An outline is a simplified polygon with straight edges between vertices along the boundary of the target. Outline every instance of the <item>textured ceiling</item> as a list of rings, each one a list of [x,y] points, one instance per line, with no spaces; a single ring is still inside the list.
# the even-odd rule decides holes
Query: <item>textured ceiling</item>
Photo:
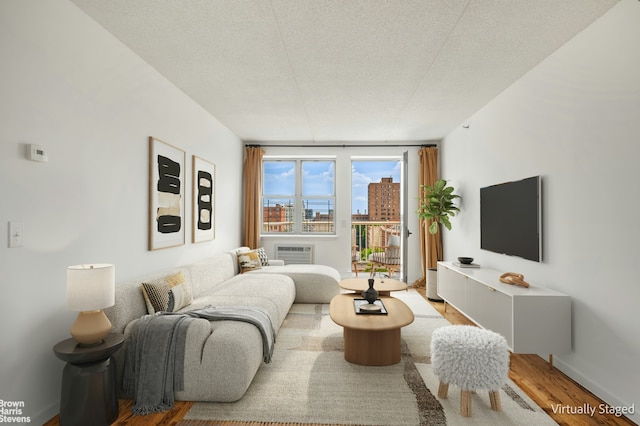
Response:
[[[613,6],[616,0],[242,0],[71,0],[79,7],[245,141],[296,141],[335,142],[440,140],[492,99]]]

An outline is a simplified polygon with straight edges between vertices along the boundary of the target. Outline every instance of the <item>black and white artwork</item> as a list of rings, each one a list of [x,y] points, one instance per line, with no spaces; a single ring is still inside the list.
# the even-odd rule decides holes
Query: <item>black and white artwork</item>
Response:
[[[201,158],[194,155],[192,163],[193,169],[193,226],[192,239],[193,243],[213,240],[215,236],[215,215],[214,211],[215,203],[215,165]]]
[[[149,174],[150,178],[149,197],[149,250],[153,250],[181,245],[185,244],[185,152],[182,150],[150,136],[149,141]]]

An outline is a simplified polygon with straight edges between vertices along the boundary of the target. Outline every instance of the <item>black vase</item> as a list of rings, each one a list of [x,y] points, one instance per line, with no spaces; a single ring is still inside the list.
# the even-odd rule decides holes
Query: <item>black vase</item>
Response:
[[[362,297],[366,300],[367,300],[369,304],[373,304],[378,297],[378,292],[374,287],[374,280],[375,279],[371,278],[368,281],[369,285],[368,289],[362,292]]]

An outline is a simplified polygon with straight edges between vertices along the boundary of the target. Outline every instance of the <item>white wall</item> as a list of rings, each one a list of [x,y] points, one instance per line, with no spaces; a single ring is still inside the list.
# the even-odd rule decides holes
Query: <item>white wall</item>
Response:
[[[640,179],[640,143],[638,125],[640,118],[640,50],[637,45],[640,35],[640,1],[624,0],[603,17],[556,52],[471,118],[469,129],[459,128],[442,142],[442,172],[463,195],[462,212],[456,220],[454,231],[445,235],[445,257],[449,260],[461,255],[474,256],[480,264],[504,271],[511,270],[524,273],[527,281],[570,294],[573,301],[573,353],[555,356],[555,365],[609,403],[616,406],[637,405],[633,421],[638,422],[640,405],[640,332],[637,315],[640,297],[638,249],[640,239],[638,183]],[[538,263],[491,253],[479,248],[479,187],[540,174],[543,179],[543,263]]]
[[[76,314],[65,309],[66,266],[86,262],[114,262],[118,282],[156,270],[186,263],[238,245],[241,240],[242,142],[223,126],[69,2],[54,0],[33,1],[7,0],[0,2],[0,283],[2,289],[0,369],[0,400],[25,402],[23,414],[39,425],[59,412],[60,379],[64,363],[56,358],[51,348],[66,337]],[[148,137],[152,135],[187,151],[186,211],[191,212],[191,155],[198,155],[217,164],[216,238],[213,242],[190,244],[190,231],[184,246],[151,252],[147,251]],[[8,249],[8,221],[24,221],[24,247]],[[50,155],[47,164],[28,161],[25,155],[26,144],[44,145]],[[189,232],[192,222],[188,215],[185,226]]]

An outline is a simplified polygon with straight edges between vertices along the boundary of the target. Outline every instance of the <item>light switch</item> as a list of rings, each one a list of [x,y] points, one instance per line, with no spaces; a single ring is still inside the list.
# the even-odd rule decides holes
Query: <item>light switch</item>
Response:
[[[13,248],[22,247],[23,243],[23,222],[19,221],[13,221],[9,223],[9,248]]]

